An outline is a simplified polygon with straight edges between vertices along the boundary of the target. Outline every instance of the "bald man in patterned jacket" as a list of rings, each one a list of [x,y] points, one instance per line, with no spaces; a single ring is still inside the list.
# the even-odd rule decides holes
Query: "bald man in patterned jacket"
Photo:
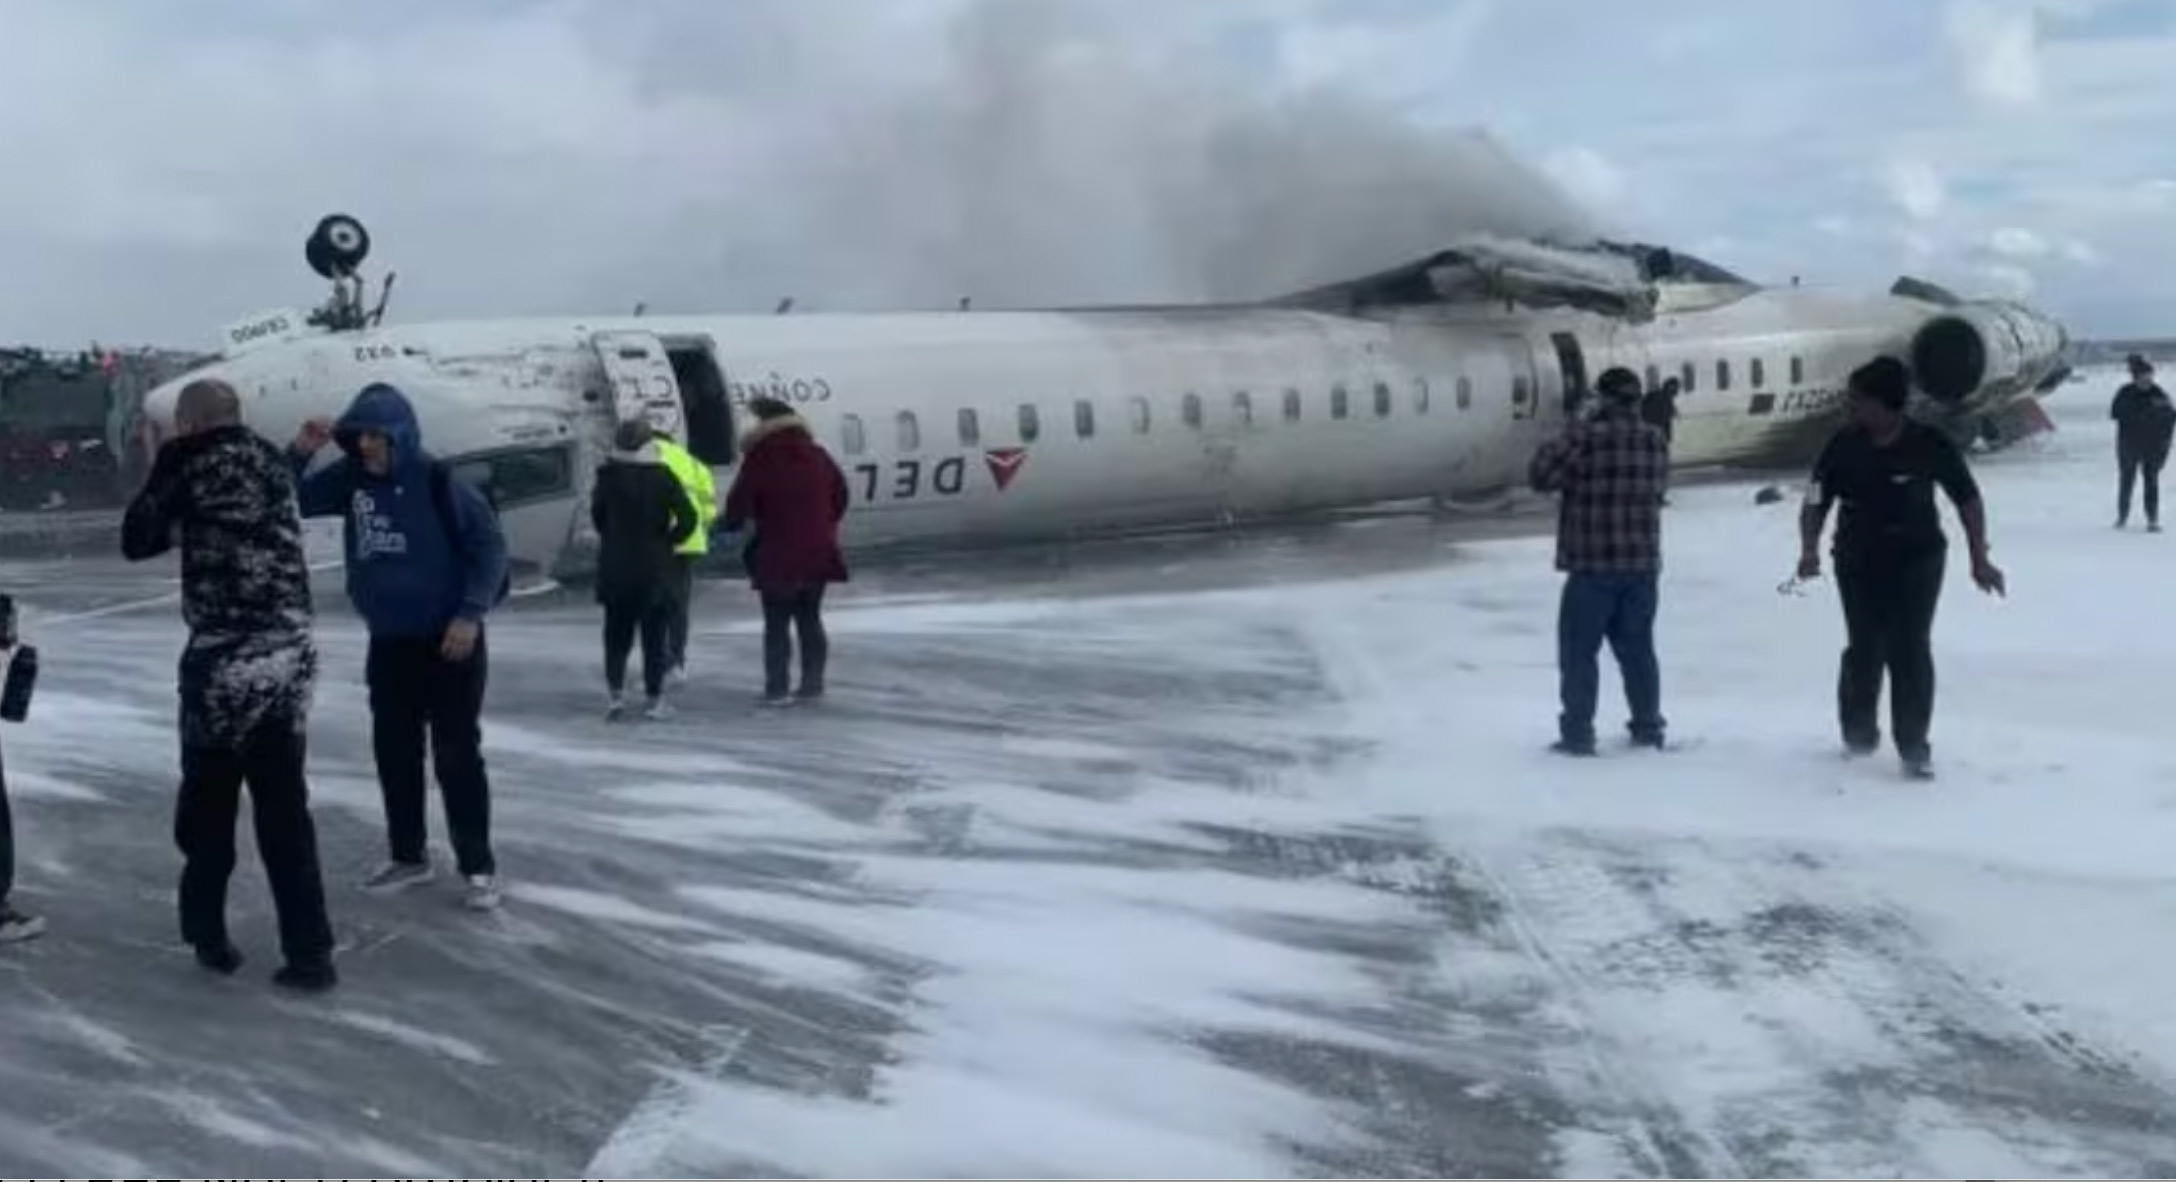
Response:
[[[226,890],[236,861],[235,834],[242,786],[248,784],[259,850],[277,910],[285,965],[273,976],[276,985],[315,992],[334,986],[333,947],[305,775],[306,729],[319,662],[312,633],[314,611],[292,473],[285,454],[242,424],[238,394],[222,381],[204,380],[185,386],[176,405],[177,437],[162,447],[143,488],[128,509],[123,526],[123,554],[140,562],[181,546],[183,614],[191,632],[179,664],[182,778],[174,834],[185,860],[179,899],[182,934],[204,968],[223,974],[238,972],[243,958],[228,937],[225,919]]]

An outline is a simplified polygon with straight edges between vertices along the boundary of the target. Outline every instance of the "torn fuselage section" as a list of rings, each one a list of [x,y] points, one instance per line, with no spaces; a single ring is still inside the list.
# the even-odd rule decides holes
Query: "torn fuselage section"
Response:
[[[1664,286],[1687,285],[1750,292],[1757,286],[1705,260],[1666,248],[1644,244],[1601,241],[1579,246],[1478,235],[1422,259],[1386,271],[1300,292],[1272,301],[1275,305],[1348,315],[1374,308],[1452,303],[1497,304],[1541,310],[1570,308],[1640,324],[1653,320],[1664,300]]]

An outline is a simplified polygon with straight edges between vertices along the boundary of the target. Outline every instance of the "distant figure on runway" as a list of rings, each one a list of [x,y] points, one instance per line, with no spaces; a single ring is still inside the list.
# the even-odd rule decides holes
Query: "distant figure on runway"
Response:
[[[729,532],[751,523],[754,531],[747,560],[752,584],[761,596],[764,614],[765,704],[776,707],[823,697],[829,646],[820,611],[827,584],[849,579],[839,540],[839,523],[848,508],[849,490],[841,468],[811,435],[807,423],[790,405],[771,399],[755,399],[749,405],[758,422],[742,437],[743,460],[726,500],[723,519]],[[789,695],[794,632],[799,634],[801,678],[799,689]]]
[[[14,884],[15,851],[11,812],[7,796],[4,758],[0,758],[0,945],[29,941],[44,934],[46,925],[43,919],[20,910],[12,905],[10,898]],[[6,659],[17,643],[14,601],[6,595],[0,595],[0,660]]]
[[[2131,380],[2117,391],[2112,402],[2110,416],[2117,425],[2117,450],[2119,470],[2119,510],[2116,529],[2126,528],[2135,484],[2143,475],[2143,501],[2149,532],[2159,532],[2159,476],[2170,454],[2172,435],[2176,435],[2176,406],[2153,379],[2153,366],[2144,356],[2133,353],[2128,359]]]
[[[142,562],[181,544],[183,615],[191,631],[179,663],[182,782],[173,832],[185,860],[180,886],[180,931],[201,965],[222,975],[237,972],[244,960],[229,938],[225,916],[228,885],[236,863],[235,839],[240,793],[248,785],[256,837],[278,916],[284,964],[273,979],[285,988],[329,990],[338,980],[305,773],[307,726],[319,662],[313,638],[313,604],[292,475],[279,450],[242,424],[238,394],[224,382],[205,380],[186,385],[175,403],[176,438],[162,445],[143,488],[125,512],[122,543],[126,559]]]
[[[1820,577],[1819,543],[1831,508],[1841,504],[1833,551],[1837,584],[1848,635],[1838,677],[1838,721],[1849,753],[1870,755],[1882,742],[1876,716],[1885,668],[1891,682],[1891,718],[1896,748],[1908,774],[1920,779],[1932,776],[1929,734],[1936,691],[1930,634],[1944,577],[1947,546],[1933,492],[1938,484],[1956,508],[1967,535],[1973,581],[1985,592],[2002,594],[2006,576],[1989,560],[1985,513],[1979,489],[1958,447],[1946,434],[1904,416],[1912,378],[1901,361],[1880,356],[1849,375],[1846,406],[1850,422],[1831,438],[1814,465],[1801,515],[1800,580]]]
[[[659,458],[683,489],[696,518],[696,527],[677,547],[673,562],[673,606],[667,638],[667,651],[672,679],[680,683],[686,680],[686,653],[689,633],[695,570],[709,550],[709,531],[719,512],[714,477],[708,465],[680,445],[669,432],[654,432]]]
[[[595,596],[604,609],[605,668],[609,699],[606,718],[616,721],[626,714],[623,694],[629,655],[638,631],[642,641],[646,716],[655,722],[671,716],[663,695],[670,662],[670,632],[677,599],[678,563],[673,549],[696,529],[698,517],[682,486],[665,465],[649,424],[636,419],[619,427],[614,452],[597,471],[591,498],[591,518],[600,540]]]
[[[1622,673],[1633,742],[1643,747],[1664,748],[1666,723],[1661,711],[1660,670],[1654,640],[1660,565],[1660,508],[1667,487],[1668,457],[1663,434],[1640,418],[1641,382],[1629,369],[1611,368],[1598,379],[1599,408],[1592,419],[1570,421],[1562,435],[1544,445],[1531,460],[1530,481],[1537,491],[1561,493],[1555,565],[1567,575],[1560,604],[1558,638],[1562,709],[1557,753],[1590,757],[1597,750],[1594,723],[1599,691],[1598,653],[1606,638]]]
[[[481,717],[490,672],[485,619],[505,594],[508,558],[501,526],[485,494],[426,451],[414,407],[397,388],[377,382],[360,391],[337,423],[305,423],[292,453],[304,517],[343,516],[347,593],[370,633],[365,674],[372,717],[373,747],[387,823],[388,860],[363,883],[365,891],[388,894],[430,881],[434,874],[428,852],[426,750],[435,769],[467,908],[494,911],[503,901],[492,842],[490,789],[482,749]],[[330,443],[342,454],[320,470],[309,472],[314,455]]]

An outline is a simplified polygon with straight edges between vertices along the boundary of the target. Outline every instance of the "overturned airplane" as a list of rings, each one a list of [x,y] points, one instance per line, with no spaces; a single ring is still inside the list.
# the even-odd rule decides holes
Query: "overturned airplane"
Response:
[[[366,310],[359,271],[371,244],[361,223],[338,214],[319,223],[305,254],[335,292],[316,312],[272,311],[228,328],[221,359],[189,376],[222,376],[245,394],[249,422],[279,440],[313,417],[336,415],[364,384],[390,381],[415,401],[429,447],[495,496],[518,567],[531,577],[579,577],[594,558],[586,497],[616,423],[639,416],[676,435],[726,483],[738,458],[742,405],[760,396],[792,403],[848,471],[856,504],[846,538],[855,547],[1066,537],[1484,493],[1518,483],[1531,450],[1573,413],[1592,376],[1613,365],[1682,385],[1673,461],[1680,467],[1801,464],[1835,425],[1846,374],[1877,353],[1909,359],[1919,382],[1911,412],[1964,438],[2002,443],[2046,426],[2036,398],[2063,382],[2066,335],[2052,320],[2018,303],[1968,300],[1908,277],[1879,297],[1761,286],[1681,251],[1608,241],[1581,247],[1477,237],[1391,271],[1252,304],[911,313],[596,317],[384,325],[385,297]],[[179,379],[147,397],[146,416],[169,426]]]

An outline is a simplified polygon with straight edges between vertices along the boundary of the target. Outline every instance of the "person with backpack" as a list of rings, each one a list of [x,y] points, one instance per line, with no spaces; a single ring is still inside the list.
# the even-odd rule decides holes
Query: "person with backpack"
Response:
[[[364,387],[335,424],[316,419],[304,425],[292,450],[303,517],[343,516],[347,591],[370,634],[365,676],[373,719],[373,746],[388,828],[389,861],[363,883],[368,892],[387,893],[423,884],[434,876],[427,848],[425,749],[427,743],[442,794],[449,835],[470,908],[492,911],[502,900],[490,835],[490,790],[481,748],[481,716],[488,678],[485,618],[508,591],[508,561],[504,537],[490,500],[424,449],[420,425],[408,397],[388,383]],[[339,448],[340,456],[313,473],[314,458],[330,442]]]
[[[671,661],[669,635],[677,602],[675,547],[696,529],[699,518],[682,485],[662,460],[658,440],[648,423],[638,419],[622,424],[615,435],[615,450],[597,470],[590,500],[591,521],[600,538],[595,595],[604,612],[605,667],[608,692],[607,720],[617,721],[625,716],[624,689],[628,659],[639,629],[642,645],[646,716],[654,722],[672,717],[663,691]]]

